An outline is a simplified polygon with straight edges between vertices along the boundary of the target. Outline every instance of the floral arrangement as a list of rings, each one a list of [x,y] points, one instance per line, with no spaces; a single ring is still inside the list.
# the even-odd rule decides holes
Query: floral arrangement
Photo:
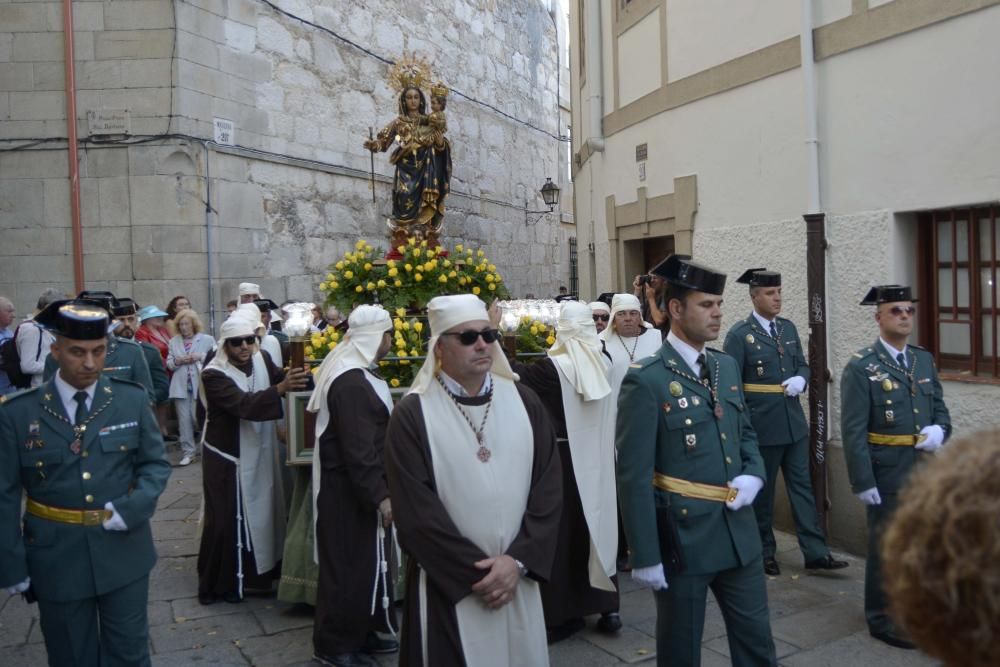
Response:
[[[555,328],[527,315],[522,315],[514,333],[517,337],[517,351],[525,353],[535,353],[547,351],[555,342]]]
[[[380,362],[380,366],[391,387],[409,386],[422,365],[426,354],[426,348],[425,325],[421,319],[414,317],[407,318],[406,308],[398,307],[395,311],[393,321],[393,346],[389,354],[389,359]]]
[[[333,305],[344,313],[363,303],[378,303],[390,310],[401,308],[420,310],[435,295],[473,293],[489,303],[494,299],[508,298],[509,294],[495,265],[491,263],[482,249],[467,248],[460,244],[446,254],[442,246],[429,247],[426,241],[409,238],[407,243],[396,248],[400,258],[381,260],[381,251],[362,240],[358,241],[354,250],[330,266],[326,278],[319,286],[327,305]]]
[[[307,361],[319,361],[326,357],[329,353],[335,349],[341,338],[341,333],[336,330],[332,326],[328,326],[324,331],[311,334],[309,342],[304,349],[305,357]],[[317,364],[313,368],[313,372],[319,369]]]

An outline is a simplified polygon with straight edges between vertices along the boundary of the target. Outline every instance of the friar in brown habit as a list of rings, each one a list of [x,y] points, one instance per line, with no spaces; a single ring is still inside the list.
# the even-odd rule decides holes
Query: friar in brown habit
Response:
[[[539,584],[550,576],[557,537],[561,495],[560,464],[554,436],[543,407],[532,390],[519,386],[497,343],[499,333],[491,327],[484,303],[472,294],[436,297],[427,304],[431,334],[427,359],[408,394],[393,410],[387,435],[386,463],[395,521],[401,546],[409,556],[400,659],[401,667],[451,665],[475,667],[542,666],[549,665]]]

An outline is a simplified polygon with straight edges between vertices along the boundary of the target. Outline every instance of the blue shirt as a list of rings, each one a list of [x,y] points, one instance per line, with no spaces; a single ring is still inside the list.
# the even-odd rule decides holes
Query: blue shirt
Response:
[[[18,390],[11,383],[6,372],[1,370],[0,371],[0,395],[11,393]],[[0,343],[6,340],[13,338],[14,332],[9,329],[0,329]]]

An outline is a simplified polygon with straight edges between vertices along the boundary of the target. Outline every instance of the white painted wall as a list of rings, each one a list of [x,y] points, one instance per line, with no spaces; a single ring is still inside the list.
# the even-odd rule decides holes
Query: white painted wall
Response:
[[[623,106],[659,88],[661,84],[662,69],[660,33],[660,8],[653,11],[618,37],[618,67],[617,76],[619,92],[619,105]]]

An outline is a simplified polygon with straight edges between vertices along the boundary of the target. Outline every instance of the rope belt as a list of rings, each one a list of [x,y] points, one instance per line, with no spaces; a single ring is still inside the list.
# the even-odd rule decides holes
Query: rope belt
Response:
[[[883,434],[868,432],[867,439],[869,444],[891,446],[913,446],[922,442],[928,437],[922,434],[904,435],[895,435]]]
[[[723,502],[732,501],[737,497],[738,489],[694,482],[664,475],[654,471],[653,485],[662,490],[678,494],[686,497],[704,500]]]
[[[49,506],[29,498],[26,503],[26,512],[36,517],[60,523],[90,526],[100,525],[113,516],[113,512],[105,509],[95,510],[85,510],[67,509]]]
[[[768,393],[781,394],[785,393],[785,387],[780,384],[759,384],[745,383],[743,386],[744,392],[749,393]]]

